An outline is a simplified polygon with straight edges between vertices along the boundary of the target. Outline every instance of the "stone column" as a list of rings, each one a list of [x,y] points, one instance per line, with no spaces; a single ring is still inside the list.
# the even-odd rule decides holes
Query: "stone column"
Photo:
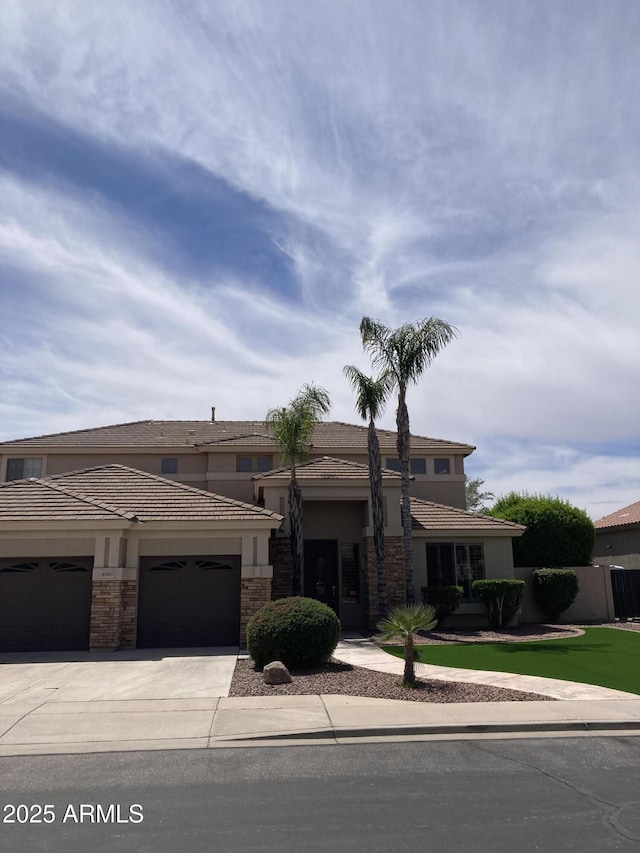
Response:
[[[123,568],[112,568],[108,569],[94,569],[92,587],[92,598],[90,624],[90,649],[116,649],[122,646],[135,647],[137,610],[137,581],[125,576],[131,571]]]
[[[263,606],[271,600],[273,568],[271,565],[259,566],[243,565],[241,572],[241,595],[240,644],[244,645],[246,641],[246,628],[251,617]]]
[[[401,536],[385,536],[385,570],[388,606],[392,608],[406,605],[406,592],[403,541]],[[375,549],[373,537],[364,537],[365,551],[365,595],[367,626],[371,629],[375,629],[378,619],[377,566]]]

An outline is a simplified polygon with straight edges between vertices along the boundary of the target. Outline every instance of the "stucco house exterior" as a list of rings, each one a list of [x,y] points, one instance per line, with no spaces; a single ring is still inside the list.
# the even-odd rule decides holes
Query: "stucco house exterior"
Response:
[[[594,549],[594,562],[622,566],[627,569],[640,569],[640,500],[615,512],[601,518],[594,522],[596,537]]]
[[[205,421],[141,421],[0,443],[0,650],[233,645],[242,641],[248,618],[267,600],[292,593],[287,494],[290,471],[280,466],[277,450],[263,421],[215,421]],[[367,461],[367,427],[326,421],[316,428],[310,460],[296,468],[304,503],[304,542],[303,593],[324,601],[336,610],[344,627],[373,626],[377,611],[377,586]],[[512,538],[523,533],[521,526],[465,511],[464,460],[474,449],[472,445],[413,435],[411,455],[413,528],[416,590],[428,583],[461,583],[467,593],[460,612],[473,618],[482,612],[470,595],[470,583],[478,577],[513,577]],[[380,430],[385,510],[385,558],[390,605],[404,601],[400,485],[394,431]]]

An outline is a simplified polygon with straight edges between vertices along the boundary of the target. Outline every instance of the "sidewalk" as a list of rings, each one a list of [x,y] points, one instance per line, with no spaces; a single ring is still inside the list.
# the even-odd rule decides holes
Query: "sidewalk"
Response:
[[[575,685],[538,678],[540,692],[563,689],[566,693],[559,702],[501,702],[444,704],[376,699],[338,695],[314,695],[254,697],[201,697],[56,701],[44,695],[27,700],[17,695],[0,703],[0,756],[13,755],[173,749],[198,749],[294,743],[323,745],[395,739],[414,740],[491,737],[624,735],[640,734],[640,696],[612,691],[598,696],[595,688],[584,698],[585,685]],[[394,660],[361,638],[341,641],[335,656],[349,663],[401,674],[403,661]],[[477,679],[516,689],[515,675],[429,668],[419,674],[461,680]],[[533,690],[535,686],[529,677],[520,689]]]

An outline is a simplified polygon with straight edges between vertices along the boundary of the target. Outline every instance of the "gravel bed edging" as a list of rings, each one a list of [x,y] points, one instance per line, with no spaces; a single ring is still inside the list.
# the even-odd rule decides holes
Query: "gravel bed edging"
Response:
[[[352,666],[332,658],[330,662],[314,670],[290,670],[294,683],[283,685],[268,685],[264,683],[261,671],[256,670],[251,659],[238,659],[228,696],[264,696],[322,694],[361,696],[373,698],[440,703],[494,702],[505,701],[554,701],[551,697],[487,685],[419,679],[415,688],[407,688],[402,685],[400,676]]]
[[[440,703],[446,702],[457,703],[500,701],[557,701],[548,696],[503,688],[464,682],[447,682],[435,680],[419,680],[416,688],[406,688],[401,685],[399,676],[352,666],[334,659],[323,666],[313,670],[291,670],[294,683],[286,685],[265,685],[261,672],[256,670],[251,659],[241,658],[237,663],[232,680],[229,696],[263,696],[321,694],[347,695],[386,699]],[[416,644],[444,644],[466,642],[525,642],[583,635],[585,627],[611,627],[640,632],[640,622],[615,622],[588,626],[566,625],[526,625],[500,632],[486,630],[474,631],[448,630],[434,631],[416,638]],[[373,634],[370,639],[375,642]]]

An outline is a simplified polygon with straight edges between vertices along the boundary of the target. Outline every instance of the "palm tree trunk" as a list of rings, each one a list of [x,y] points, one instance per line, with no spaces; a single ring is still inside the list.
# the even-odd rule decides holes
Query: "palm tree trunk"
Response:
[[[376,554],[378,602],[378,615],[379,619],[385,618],[388,610],[386,577],[384,559],[384,520],[381,463],[379,443],[373,419],[369,422],[368,435],[369,466],[370,478],[371,500],[373,522],[374,542]]]
[[[289,511],[289,520],[292,557],[292,591],[294,596],[301,595],[301,580],[303,557],[303,511],[302,492],[295,477],[295,469],[292,465],[292,475],[289,485],[288,495]]]
[[[404,654],[404,667],[403,684],[414,684],[415,680],[414,656],[414,643],[413,634],[409,633],[405,639]]]
[[[399,391],[398,406],[396,415],[397,429],[397,448],[400,465],[401,477],[401,515],[403,530],[404,556],[406,583],[406,591],[407,605],[415,603],[413,555],[411,521],[409,460],[410,450],[410,433],[409,416],[405,399],[406,389],[401,387]]]

